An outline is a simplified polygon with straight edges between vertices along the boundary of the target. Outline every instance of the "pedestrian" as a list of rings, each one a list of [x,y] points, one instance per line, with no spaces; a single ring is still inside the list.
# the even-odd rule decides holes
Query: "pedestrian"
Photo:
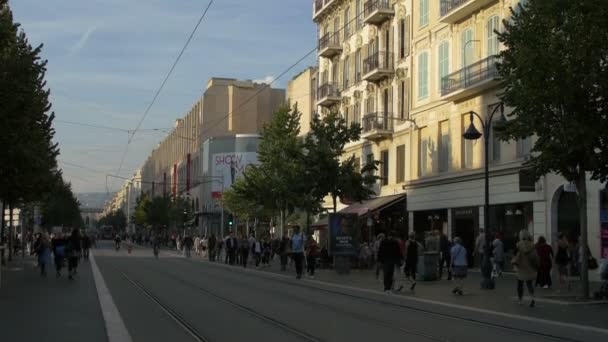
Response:
[[[411,291],[414,291],[416,286],[416,279],[418,259],[419,252],[419,245],[415,238],[416,237],[415,232],[409,232],[409,238],[405,245],[405,264],[404,271],[406,279],[411,283],[410,288]]]
[[[191,252],[192,248],[194,245],[194,241],[192,237],[188,233],[183,239],[183,244],[184,252],[186,257],[189,258],[191,257]]]
[[[89,257],[89,252],[91,245],[91,240],[87,233],[83,234],[82,241],[83,255],[84,259],[88,259]]]
[[[225,247],[227,258],[226,258],[229,264],[231,265],[235,265],[236,259],[236,254],[238,246],[238,241],[233,232],[231,231],[230,231],[225,243]]]
[[[378,249],[378,261],[382,264],[384,279],[384,289],[385,293],[390,293],[393,287],[394,273],[395,267],[401,264],[402,257],[401,250],[397,241],[394,237],[395,233],[389,231],[388,237],[382,240]]]
[[[48,234],[45,232],[41,234],[35,244],[35,252],[38,258],[38,265],[40,268],[40,273],[43,278],[47,276],[46,268],[49,263],[50,259],[51,249],[51,245]]]
[[[291,250],[296,270],[296,279],[301,279],[303,270],[304,248],[305,243],[305,239],[303,234],[299,226],[295,224],[294,229],[294,233],[291,238]]]
[[[547,289],[552,286],[551,272],[552,268],[553,250],[551,246],[546,243],[546,239],[542,236],[540,236],[535,247],[539,259],[539,263],[538,272],[536,280],[536,286],[541,287]]]
[[[201,255],[201,257],[207,257],[209,249],[208,244],[209,246],[209,240],[206,235],[201,239],[200,243]]]
[[[68,278],[72,281],[74,276],[77,272],[78,262],[81,256],[82,247],[81,242],[80,229],[74,228],[71,235],[67,240],[67,247],[68,269]]]
[[[502,237],[500,233],[496,233],[494,241],[492,243],[493,250],[492,251],[493,273],[494,277],[502,276],[502,271],[504,267],[504,245],[502,241]]]
[[[307,261],[307,273],[310,279],[314,279],[315,271],[316,261],[320,254],[320,250],[318,244],[314,239],[312,234],[309,234],[306,244],[305,248]]]
[[[216,249],[217,241],[215,234],[216,233],[212,233],[208,240],[209,258],[210,261],[213,262],[216,260],[216,253],[217,253]]]
[[[243,235],[243,236],[240,243],[239,244],[239,248],[241,256],[241,264],[245,269],[247,266],[247,264],[250,251],[250,247],[249,242],[245,235]]]
[[[569,251],[569,245],[568,240],[564,234],[560,232],[556,246],[555,261],[556,266],[558,274],[558,278],[560,286],[559,291],[562,291],[564,287],[570,290],[569,273],[569,266],[571,261],[571,257]]]
[[[484,229],[480,227],[479,232],[479,234],[475,242],[475,248],[473,252],[473,256],[476,264],[477,264],[481,267],[483,260],[486,242],[485,237]]]
[[[263,249],[263,246],[261,242],[254,237],[252,236],[249,241],[253,242],[252,243],[251,253],[252,253],[255,266],[257,269],[259,266],[261,261]]]
[[[439,269],[439,279],[442,279],[444,265],[447,270],[447,280],[452,280],[451,267],[451,249],[452,245],[450,241],[445,233],[441,232],[439,239],[440,254]]]
[[[271,253],[271,244],[266,237],[262,239],[262,263],[265,267],[269,266]]]
[[[54,261],[56,272],[56,276],[59,277],[61,276],[61,272],[64,265],[64,261],[66,256],[67,241],[63,237],[62,233],[60,231],[51,242],[54,257]]]
[[[533,282],[536,278],[539,264],[538,256],[530,233],[526,230],[522,230],[519,235],[520,241],[516,244],[517,253],[511,262],[516,269],[517,275],[517,291],[519,302],[519,304],[522,304],[523,294],[524,291],[523,286],[525,281],[531,300],[529,306],[534,308],[535,304]]]
[[[281,271],[286,271],[286,269],[289,257],[290,251],[290,240],[287,234],[288,233],[284,233],[279,245],[280,262],[281,266]]]
[[[194,240],[195,255],[198,256],[202,255],[201,254],[201,238],[197,235]]]
[[[451,255],[451,269],[452,275],[455,280],[455,286],[451,293],[456,294],[463,295],[464,281],[467,276],[468,267],[467,256],[467,250],[463,245],[460,237],[454,237],[454,244],[451,249],[450,253]]]
[[[379,233],[374,243],[374,246],[373,251],[375,256],[376,262],[376,269],[375,271],[376,279],[379,279],[379,275],[380,271],[382,268],[382,262],[379,261],[379,255],[378,257],[379,249],[379,248],[382,242],[385,238],[385,234],[383,233]]]

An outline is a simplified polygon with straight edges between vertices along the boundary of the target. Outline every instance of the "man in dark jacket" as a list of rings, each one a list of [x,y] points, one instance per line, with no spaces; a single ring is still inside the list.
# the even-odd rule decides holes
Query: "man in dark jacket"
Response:
[[[209,260],[213,262],[214,261],[215,261],[217,251],[216,250],[217,244],[217,240],[215,235],[213,232],[209,238],[208,242],[209,256]]]
[[[384,291],[388,293],[392,290],[393,284],[393,278],[394,274],[395,266],[401,264],[402,257],[400,248],[398,242],[394,238],[395,233],[390,232],[387,238],[383,240],[380,244],[378,254],[378,261],[383,265],[384,283]]]
[[[231,231],[227,240],[226,241],[226,249],[228,260],[230,265],[234,265],[236,261],[236,255],[238,247],[238,242],[236,237],[235,237],[233,232]]]

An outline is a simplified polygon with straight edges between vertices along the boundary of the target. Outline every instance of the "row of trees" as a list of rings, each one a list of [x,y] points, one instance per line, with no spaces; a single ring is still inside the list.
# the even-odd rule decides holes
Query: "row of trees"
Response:
[[[165,196],[161,197],[150,197],[145,194],[138,198],[136,208],[132,218],[133,222],[137,225],[143,227],[152,227],[155,231],[159,232],[163,229],[172,228],[181,228],[188,222],[192,221],[193,215],[193,208],[190,202],[184,197],[180,196],[173,198]]]
[[[224,192],[222,201],[225,208],[243,220],[278,217],[281,230],[283,232],[286,216],[297,210],[305,212],[308,217],[321,211],[324,198],[329,194],[332,200],[332,208],[335,213],[338,199],[356,201],[367,199],[374,194],[373,185],[378,179],[374,172],[377,168],[377,161],[361,167],[355,156],[343,157],[345,145],[349,142],[358,140],[362,129],[356,122],[349,125],[339,113],[331,113],[322,117],[315,116],[311,122],[309,134],[300,136],[300,114],[295,105],[293,109],[286,106],[280,108],[274,113],[272,121],[264,127],[258,153],[259,164],[248,167],[241,178],[237,179],[230,189]]]
[[[54,117],[49,100],[49,91],[46,85],[45,77],[47,61],[40,58],[42,46],[32,47],[19,24],[15,23],[7,0],[0,0],[0,146],[4,146],[0,151],[0,200],[2,204],[2,213],[8,207],[11,218],[13,209],[18,207],[24,209],[24,214],[33,213],[33,205],[41,205],[43,218],[48,224],[71,223],[78,223],[78,216],[73,211],[79,207],[72,194],[70,185],[63,182],[61,173],[57,166],[56,158],[59,153],[58,145],[53,140],[55,132],[52,126]],[[5,243],[4,215],[1,215],[0,234],[1,239],[0,244]],[[10,229],[12,230],[12,220],[9,220]]]

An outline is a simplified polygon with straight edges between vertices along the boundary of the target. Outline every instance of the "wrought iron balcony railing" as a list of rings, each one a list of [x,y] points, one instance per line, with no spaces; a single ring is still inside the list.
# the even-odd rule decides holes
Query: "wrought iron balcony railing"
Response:
[[[495,79],[498,75],[497,65],[501,60],[501,56],[490,56],[448,75],[442,78],[441,92],[442,96],[446,95],[458,90],[467,88],[486,80]]]

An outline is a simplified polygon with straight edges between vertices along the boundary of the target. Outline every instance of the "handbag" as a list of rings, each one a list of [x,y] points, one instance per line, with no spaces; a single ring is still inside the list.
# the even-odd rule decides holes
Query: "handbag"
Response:
[[[596,270],[599,266],[597,259],[592,256],[590,256],[588,260],[588,269],[591,270]]]

